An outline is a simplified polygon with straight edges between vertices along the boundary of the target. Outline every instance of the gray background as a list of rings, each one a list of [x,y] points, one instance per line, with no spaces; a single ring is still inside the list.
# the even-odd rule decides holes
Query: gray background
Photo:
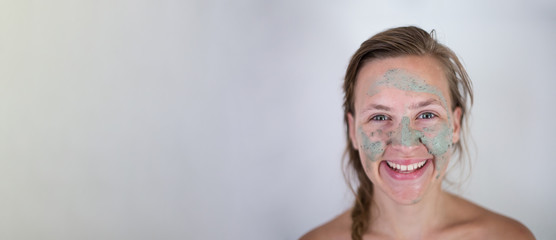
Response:
[[[556,193],[556,123],[555,65],[556,61],[556,5],[554,1],[381,1],[166,1],[162,0],[110,1],[12,1],[0,0],[0,239],[294,239],[349,207],[353,199],[342,178],[340,159],[344,145],[341,82],[349,59],[360,43],[372,35],[387,28],[409,24],[437,30],[439,40],[453,49],[463,60],[474,83],[476,96],[471,127],[476,145],[471,178],[462,189],[463,195],[481,205],[517,219],[529,227],[539,239],[556,239],[554,224]]]

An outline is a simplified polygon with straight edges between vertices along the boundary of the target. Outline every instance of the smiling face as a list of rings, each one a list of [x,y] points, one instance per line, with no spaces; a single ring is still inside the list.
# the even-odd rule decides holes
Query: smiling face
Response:
[[[363,65],[358,74],[355,88],[354,113],[348,115],[349,133],[354,148],[358,150],[366,174],[378,191],[377,195],[383,193],[391,199],[401,204],[410,204],[418,202],[429,192],[439,190],[449,160],[452,154],[454,145],[459,139],[461,109],[457,108],[453,110],[447,80],[440,63],[432,57],[414,56],[406,56],[374,60]]]

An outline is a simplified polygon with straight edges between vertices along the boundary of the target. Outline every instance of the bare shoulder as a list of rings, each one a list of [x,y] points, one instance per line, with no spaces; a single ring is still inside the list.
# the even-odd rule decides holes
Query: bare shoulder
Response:
[[[322,225],[317,227],[304,235],[299,240],[328,240],[326,239],[335,240],[351,240],[350,227],[351,221],[350,214],[350,210],[348,210],[326,223]]]
[[[510,218],[483,208],[485,212],[479,219],[478,223],[483,226],[485,226],[485,237],[489,239],[536,239],[532,233],[528,228],[518,221],[514,219]]]
[[[463,233],[471,239],[536,239],[532,233],[528,228],[518,221],[489,210],[458,196],[452,195],[455,205],[456,203],[454,214],[460,216],[451,229],[455,232]]]

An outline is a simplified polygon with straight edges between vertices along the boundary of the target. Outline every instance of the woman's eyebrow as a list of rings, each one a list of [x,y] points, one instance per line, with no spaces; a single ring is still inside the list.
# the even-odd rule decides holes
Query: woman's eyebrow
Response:
[[[445,109],[445,107],[436,99],[432,98],[421,102],[415,103],[417,104],[411,104],[413,105],[409,106],[409,109],[416,109],[425,107],[431,105],[436,104],[434,105],[439,105]]]
[[[392,109],[389,107],[384,105],[378,104],[369,104],[365,109],[366,111],[371,110],[378,110],[389,111]]]

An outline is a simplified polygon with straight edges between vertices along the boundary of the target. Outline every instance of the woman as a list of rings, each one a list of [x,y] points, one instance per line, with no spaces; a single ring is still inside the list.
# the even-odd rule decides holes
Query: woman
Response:
[[[461,63],[451,50],[437,42],[432,35],[417,27],[399,27],[379,33],[363,43],[353,56],[347,69],[344,84],[344,111],[347,130],[347,166],[359,184],[353,208],[303,236],[301,240],[323,239],[534,239],[532,233],[519,222],[493,212],[445,191],[441,187],[452,154],[458,154],[458,161],[462,160],[464,126],[468,111],[467,101],[472,102],[471,83]]]

